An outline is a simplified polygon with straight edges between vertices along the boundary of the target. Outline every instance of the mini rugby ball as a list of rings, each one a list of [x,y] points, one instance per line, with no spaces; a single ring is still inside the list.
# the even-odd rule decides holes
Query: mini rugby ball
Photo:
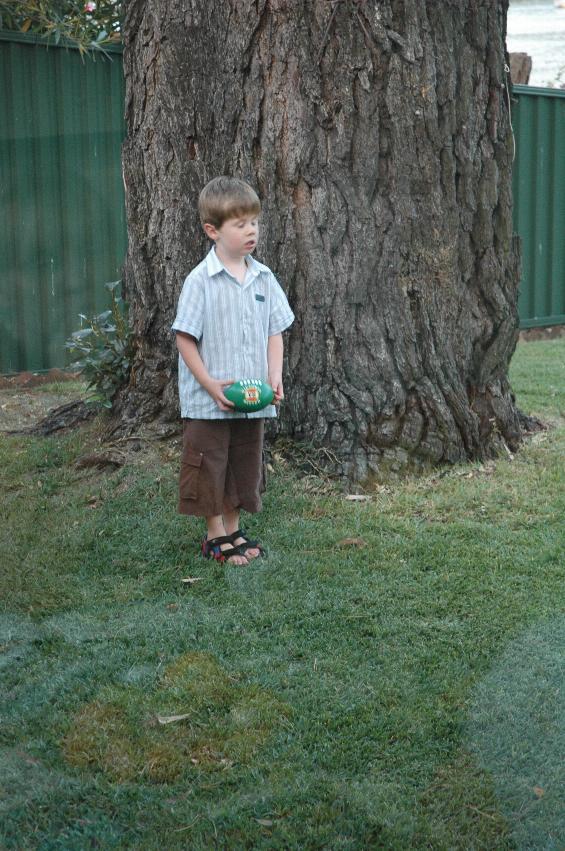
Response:
[[[229,401],[233,402],[234,410],[238,412],[250,413],[262,410],[273,402],[274,396],[274,392],[271,386],[267,383],[259,379],[243,379],[230,385],[223,390],[224,395]]]

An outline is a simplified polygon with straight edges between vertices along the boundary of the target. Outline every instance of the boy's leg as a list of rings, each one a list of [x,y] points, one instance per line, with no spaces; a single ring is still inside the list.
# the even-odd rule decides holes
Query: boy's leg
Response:
[[[226,472],[228,461],[230,434],[229,422],[221,420],[212,421],[188,420],[184,420],[183,449],[179,488],[179,510],[181,514],[204,517],[206,521],[208,540],[227,536],[222,514],[224,504]],[[239,554],[228,557],[227,562],[243,566],[248,563],[244,555]],[[234,549],[232,542],[219,545],[222,550]]]
[[[264,489],[263,484],[263,455],[264,419],[249,419],[232,421],[229,451],[228,475],[226,483],[226,496],[223,510],[224,524],[228,534],[232,534],[240,528],[240,508],[252,514],[261,510],[261,493]],[[252,559],[261,555],[261,549],[251,546],[245,550],[246,557]],[[245,539],[240,537],[234,540],[235,546],[245,544]]]

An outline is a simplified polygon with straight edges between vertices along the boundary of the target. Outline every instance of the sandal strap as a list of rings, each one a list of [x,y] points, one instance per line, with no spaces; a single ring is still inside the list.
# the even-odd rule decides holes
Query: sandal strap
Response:
[[[224,559],[228,559],[233,556],[243,555],[238,548],[233,547],[229,549],[220,550],[221,555]]]
[[[222,536],[211,539],[205,538],[206,542],[209,546],[215,546],[229,543],[233,543],[232,536],[225,535],[227,536]]]
[[[252,549],[257,549],[260,551],[260,555],[265,556],[266,552],[265,550],[258,541],[249,539],[242,529],[238,529],[232,534],[231,538],[233,543],[239,537],[244,539],[243,543],[236,545],[234,544],[235,548],[239,550],[240,554],[246,556],[246,551]]]
[[[236,546],[240,547],[253,548],[257,548],[259,545],[257,541],[253,541],[249,539],[244,530],[238,529],[230,536],[233,543],[237,538],[243,538],[244,542]]]
[[[208,539],[204,536],[201,549],[203,557],[221,562],[223,562],[234,556],[244,555],[238,547],[234,547],[230,536],[222,536],[212,539]],[[231,548],[221,549],[221,544],[228,544],[232,544]]]

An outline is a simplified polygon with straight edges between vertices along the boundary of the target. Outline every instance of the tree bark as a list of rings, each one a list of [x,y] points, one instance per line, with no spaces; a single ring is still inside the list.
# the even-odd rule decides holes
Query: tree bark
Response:
[[[343,475],[359,481],[390,468],[491,457],[504,443],[515,450],[521,432],[507,375],[518,332],[519,245],[512,233],[511,169],[513,152],[505,62],[506,0],[266,0],[128,0],[124,25],[127,134],[123,161],[130,240],[124,281],[139,348],[131,383],[116,405],[121,425],[155,417],[169,423],[177,420],[176,357],[170,327],[183,279],[208,250],[195,207],[200,189],[213,175],[230,174],[249,180],[263,200],[262,234],[258,258],[271,267],[287,291],[297,318],[286,340],[286,401],[277,427],[285,434],[333,450]]]

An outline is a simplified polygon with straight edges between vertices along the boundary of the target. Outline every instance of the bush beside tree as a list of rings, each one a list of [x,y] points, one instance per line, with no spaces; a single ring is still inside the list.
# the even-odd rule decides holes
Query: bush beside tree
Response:
[[[0,29],[32,33],[49,37],[57,44],[63,41],[70,42],[83,53],[93,50],[101,50],[107,45],[121,42],[121,23],[122,3],[118,0],[91,0],[87,2],[83,0],[62,2],[57,0],[26,0],[16,3],[11,0],[0,0]]]

